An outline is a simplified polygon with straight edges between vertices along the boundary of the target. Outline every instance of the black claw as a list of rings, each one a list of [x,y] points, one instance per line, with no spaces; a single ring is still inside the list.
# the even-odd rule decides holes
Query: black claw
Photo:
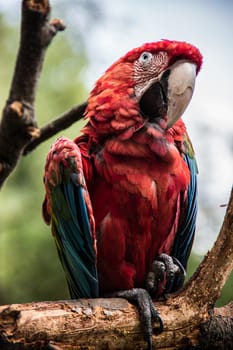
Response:
[[[130,290],[119,291],[106,295],[108,297],[119,297],[127,299],[130,302],[136,303],[138,307],[140,319],[140,323],[143,331],[144,338],[148,345],[148,350],[152,350],[152,335],[153,333],[152,322],[156,322],[159,323],[158,333],[159,332],[163,331],[163,323],[158,311],[157,311],[149,294],[145,289],[138,288],[134,288]]]
[[[168,293],[174,292],[181,288],[184,282],[186,276],[186,272],[183,266],[177,258],[170,256],[166,254],[162,254],[159,256],[159,260],[163,261],[166,267],[167,281],[165,292]]]
[[[156,295],[157,290],[158,290],[158,283],[164,280],[164,276],[166,271],[165,266],[163,262],[158,260],[155,260],[152,265],[152,269],[151,270],[148,274],[146,280],[146,288],[150,294],[151,296]]]
[[[159,261],[163,262],[166,268],[166,275],[167,281],[165,289],[166,294],[167,293],[171,292],[172,289],[175,281],[176,275],[179,271],[179,266],[177,266],[174,262],[172,257],[166,254],[161,254],[158,258]]]
[[[159,328],[155,331],[158,333],[161,333],[163,331],[164,327],[163,322],[157,309],[155,308],[153,303],[152,302],[152,306],[151,313],[152,321],[157,323],[159,324]]]
[[[148,274],[146,280],[146,288],[152,296],[158,296],[159,287],[160,283],[164,281],[166,275],[166,284],[164,288],[163,294],[177,291],[183,284],[185,279],[186,273],[185,269],[179,261],[179,260],[174,257],[168,255],[163,253],[159,255],[157,259],[153,262],[151,270]]]
[[[152,350],[153,348],[152,336],[148,339],[147,340],[145,339],[147,342],[148,345],[147,350]]]

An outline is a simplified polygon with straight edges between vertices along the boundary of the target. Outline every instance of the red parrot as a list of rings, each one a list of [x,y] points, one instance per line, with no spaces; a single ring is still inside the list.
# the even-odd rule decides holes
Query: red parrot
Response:
[[[148,43],[132,50],[112,64],[97,82],[90,94],[84,116],[87,121],[81,135],[72,141],[64,137],[59,138],[50,149],[46,162],[44,180],[46,192],[43,208],[43,215],[47,224],[51,224],[60,260],[64,269],[70,292],[72,298],[107,296],[125,297],[129,300],[137,302],[145,337],[148,343],[148,348],[152,349],[152,321],[159,321],[162,330],[162,320],[153,305],[151,299],[179,289],[184,281],[186,267],[194,236],[197,207],[197,169],[193,149],[184,124],[181,117],[193,94],[196,76],[202,64],[202,56],[197,48],[185,42],[163,40],[158,42]]]

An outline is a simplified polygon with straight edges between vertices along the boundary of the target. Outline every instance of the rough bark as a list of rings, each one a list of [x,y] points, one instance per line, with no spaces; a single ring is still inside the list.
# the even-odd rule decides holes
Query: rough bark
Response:
[[[17,58],[9,95],[6,105],[4,109],[0,126],[0,187],[14,169],[26,145],[31,139],[39,137],[40,131],[37,126],[34,110],[34,104],[37,84],[42,67],[46,50],[48,46],[57,32],[64,29],[64,23],[56,18],[49,23],[50,7],[48,0],[23,0],[22,5],[21,36]]]
[[[67,128],[75,122],[83,118],[84,114],[87,104],[86,102],[74,107],[56,119],[46,125],[40,129],[40,136],[37,138],[35,138],[28,143],[24,150],[23,154],[26,155],[30,152],[34,150],[37,146],[54,135],[60,131],[65,129]]]
[[[84,300],[35,303],[18,305],[8,305],[0,307],[0,349],[6,349],[142,349],[146,347],[141,332],[136,308],[123,299],[82,299]],[[233,190],[232,192],[224,221],[217,240],[212,249],[207,255],[190,281],[177,296],[169,296],[164,302],[156,302],[155,304],[160,313],[164,323],[164,332],[156,334],[157,324],[154,325],[153,345],[157,349],[232,349],[233,339],[233,302],[222,308],[214,309],[214,304],[233,267]]]
[[[88,300],[63,301],[23,304],[18,304],[0,307],[0,348],[4,350],[13,349],[66,349],[99,349],[145,349],[146,345],[141,332],[136,308],[123,299],[94,299]],[[182,303],[177,309],[174,303],[156,304],[164,321],[164,332],[153,336],[154,349],[189,349],[193,348],[202,349],[232,349],[233,339],[233,303],[223,308],[218,309],[206,321],[197,315],[190,313],[188,304]],[[225,316],[227,309],[231,316]]]

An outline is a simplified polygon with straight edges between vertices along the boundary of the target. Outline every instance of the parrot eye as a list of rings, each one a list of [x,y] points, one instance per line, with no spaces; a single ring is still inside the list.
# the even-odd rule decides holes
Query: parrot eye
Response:
[[[146,52],[146,51],[142,53],[139,58],[139,62],[144,65],[145,65],[149,64],[152,60],[153,55],[149,52]]]

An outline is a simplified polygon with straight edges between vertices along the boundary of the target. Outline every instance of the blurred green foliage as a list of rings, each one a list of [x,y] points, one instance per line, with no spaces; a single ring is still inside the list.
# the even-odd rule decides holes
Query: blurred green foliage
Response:
[[[59,262],[49,227],[44,224],[41,214],[41,207],[44,195],[43,180],[43,171],[46,155],[53,140],[49,140],[22,160],[16,170],[10,177],[1,191],[0,224],[0,304],[7,303],[18,303],[43,300],[51,300],[64,299],[69,297],[62,269]],[[87,93],[81,71],[87,66],[87,60],[84,49],[78,53],[74,49],[64,33],[60,33],[48,50],[38,90],[36,109],[39,125],[42,125],[71,107],[85,100]],[[7,98],[13,72],[19,37],[19,26],[11,27],[0,15],[0,106],[3,107]],[[233,277],[232,275],[223,292],[218,304],[221,305],[231,300]],[[188,268],[188,277],[191,276],[201,260],[199,256],[192,254]],[[71,138],[75,137],[79,132],[82,123],[78,123],[61,133]]]
[[[42,219],[41,210],[44,195],[43,180],[43,171],[46,155],[54,138],[46,142],[22,160],[16,170],[9,178],[1,191],[0,230],[0,303],[17,303],[35,300],[59,299],[68,297],[67,289],[62,270],[58,260],[53,239],[50,233],[50,228],[45,225]],[[43,125],[66,110],[86,99],[87,94],[81,73],[87,64],[87,59],[84,51],[77,53],[66,39],[65,33],[59,33],[47,53],[38,89],[36,108],[36,113],[39,125]],[[2,109],[7,98],[14,67],[18,44],[19,34],[19,28],[13,28],[4,22],[4,18],[0,15],[0,104]],[[78,123],[61,133],[71,138],[76,137],[82,124]]]

